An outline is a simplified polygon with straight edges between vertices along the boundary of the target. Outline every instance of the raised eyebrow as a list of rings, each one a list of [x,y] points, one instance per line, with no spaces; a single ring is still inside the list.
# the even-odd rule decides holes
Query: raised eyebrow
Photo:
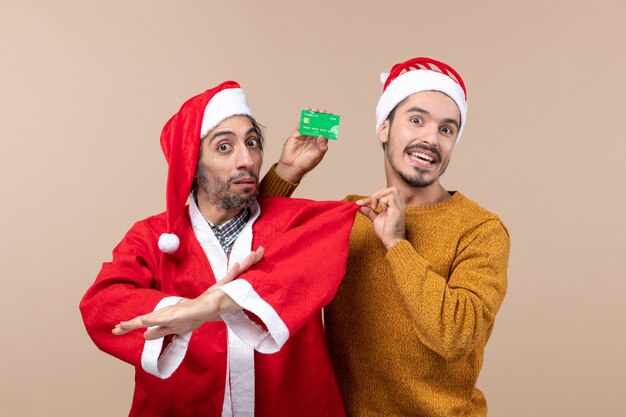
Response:
[[[406,112],[409,113],[418,112],[416,113],[421,113],[426,115],[430,115],[430,112],[422,108],[414,106],[415,107],[408,108]]]
[[[407,110],[407,113],[417,112],[425,115],[430,116],[431,114],[430,112],[422,108],[418,107],[414,106],[416,107],[412,107]],[[444,119],[443,122],[445,124],[447,123],[455,125],[458,131],[459,127],[460,129],[460,125],[459,123],[456,119],[448,118],[449,119]]]
[[[221,131],[217,132],[210,138],[209,143],[213,142],[215,139],[226,136],[233,136],[236,134],[232,131],[228,130],[223,130],[225,131]],[[256,133],[256,132],[253,126],[246,132],[245,136],[249,135],[251,133]]]
[[[253,127],[252,127],[247,131],[246,136],[247,136],[252,133],[254,133],[258,135],[256,129]]]
[[[216,139],[226,136],[234,136],[234,132],[227,130],[223,130],[225,131],[221,131],[217,132],[210,138],[209,143],[211,143]]]
[[[460,125],[458,121],[455,119],[449,118],[451,119],[444,119],[444,124],[448,123],[451,124],[455,125],[456,129],[458,130],[460,129]]]

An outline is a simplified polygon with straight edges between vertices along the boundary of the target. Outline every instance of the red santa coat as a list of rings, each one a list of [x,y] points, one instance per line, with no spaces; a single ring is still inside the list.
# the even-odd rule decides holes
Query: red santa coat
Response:
[[[82,299],[80,307],[88,333],[100,349],[136,366],[135,391],[130,416],[304,416],[344,416],[345,412],[328,356],[321,319],[320,309],[332,299],[345,272],[350,232],[356,209],[352,203],[323,202],[295,199],[268,198],[260,199],[251,219],[236,241],[228,260],[196,206],[192,204],[179,231],[181,247],[173,254],[164,254],[157,248],[157,240],[166,227],[165,213],[137,222],[114,250],[112,262],[105,263],[95,282]],[[224,291],[244,307],[244,311],[223,315],[224,321],[206,323],[194,332],[177,338],[161,352],[162,340],[146,342],[140,330],[116,337],[110,332],[117,323],[177,301],[176,297],[195,298],[224,276],[231,265],[261,245],[266,249],[263,260],[232,282],[224,286]]]

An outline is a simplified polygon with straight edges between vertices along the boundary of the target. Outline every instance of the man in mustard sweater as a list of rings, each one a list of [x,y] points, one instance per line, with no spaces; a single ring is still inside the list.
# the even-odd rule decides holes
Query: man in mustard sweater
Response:
[[[376,109],[377,133],[383,149],[387,187],[367,197],[351,195],[345,198],[362,206],[352,229],[347,271],[336,297],[324,312],[327,337],[333,363],[349,416],[484,416],[487,412],[486,399],[475,383],[482,365],[484,350],[506,291],[509,248],[508,232],[500,219],[460,193],[446,191],[439,182],[466,123],[467,105],[465,87],[460,75],[446,64],[427,58],[416,58],[394,66],[389,74],[384,74],[385,84]],[[305,173],[317,165],[328,148],[324,138],[304,138],[295,133],[287,141],[280,159],[262,181],[262,194],[289,196]]]

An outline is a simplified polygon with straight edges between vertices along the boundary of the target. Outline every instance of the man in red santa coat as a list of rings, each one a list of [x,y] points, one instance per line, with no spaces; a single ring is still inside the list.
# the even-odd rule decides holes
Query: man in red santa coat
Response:
[[[168,165],[166,211],[136,223],[113,251],[113,261],[104,263],[98,277],[79,304],[88,333],[100,349],[135,366],[135,390],[130,416],[345,416],[342,401],[328,357],[319,310],[332,299],[345,272],[349,236],[357,206],[350,203],[274,198],[257,198],[259,173],[263,154],[263,137],[238,82],[228,81],[188,100],[164,127],[160,140]],[[150,326],[144,334],[132,330]]]

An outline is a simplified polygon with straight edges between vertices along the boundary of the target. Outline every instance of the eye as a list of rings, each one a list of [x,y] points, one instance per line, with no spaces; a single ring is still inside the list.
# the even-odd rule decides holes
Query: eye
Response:
[[[454,129],[448,126],[444,126],[440,128],[440,130],[443,134],[448,135],[453,135],[454,133]]]
[[[248,138],[246,142],[247,147],[252,148],[258,148],[260,147],[260,143],[259,139],[255,138]]]
[[[223,142],[219,144],[218,143],[217,150],[222,153],[228,152],[231,148],[231,146],[229,143]]]
[[[422,124],[423,122],[422,118],[416,116],[412,116],[410,119],[410,122],[414,124]]]

